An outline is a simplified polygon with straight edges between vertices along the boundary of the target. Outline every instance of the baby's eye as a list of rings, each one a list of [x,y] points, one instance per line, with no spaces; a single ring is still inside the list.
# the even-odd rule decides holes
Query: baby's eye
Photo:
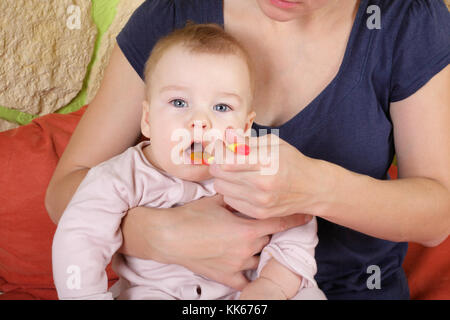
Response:
[[[175,107],[178,108],[182,108],[187,107],[187,103],[184,100],[180,99],[175,99],[169,102]]]
[[[226,112],[232,110],[228,105],[224,104],[218,104],[216,105],[212,108],[216,111],[222,112]]]

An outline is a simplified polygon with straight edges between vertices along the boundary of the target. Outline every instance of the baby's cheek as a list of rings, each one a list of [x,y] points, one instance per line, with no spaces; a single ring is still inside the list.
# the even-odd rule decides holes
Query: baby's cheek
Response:
[[[239,114],[235,114],[232,120],[229,125],[233,127],[233,129],[237,130],[241,129],[244,130],[245,128],[247,118],[247,114],[243,112],[239,112]]]
[[[150,126],[152,134],[152,136],[156,139],[161,141],[162,143],[171,141],[171,138],[176,128],[170,126],[170,123],[163,119],[160,120],[151,122]]]

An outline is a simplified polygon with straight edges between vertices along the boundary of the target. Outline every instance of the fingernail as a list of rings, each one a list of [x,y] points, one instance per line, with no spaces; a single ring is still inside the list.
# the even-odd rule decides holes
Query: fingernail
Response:
[[[233,152],[234,153],[236,153],[240,155],[248,155],[249,153],[249,146],[245,144],[240,144],[235,143],[227,145],[227,148]]]
[[[248,155],[250,151],[249,148],[249,146],[245,144],[238,144],[236,147],[236,153],[240,155]]]

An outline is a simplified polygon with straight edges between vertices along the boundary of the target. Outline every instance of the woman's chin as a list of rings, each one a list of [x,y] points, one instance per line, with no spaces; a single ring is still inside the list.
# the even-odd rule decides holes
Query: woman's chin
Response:
[[[258,4],[263,14],[272,20],[280,22],[286,22],[290,21],[295,20],[310,13],[316,9],[322,7],[330,1],[328,0],[314,0],[313,6],[303,3],[299,3],[291,8],[280,8],[275,5],[269,0],[259,0]]]
[[[259,3],[259,5],[261,10],[264,14],[266,16],[272,20],[280,22],[285,22],[296,19],[296,15],[295,12],[282,10],[274,6],[266,1],[267,2]]]

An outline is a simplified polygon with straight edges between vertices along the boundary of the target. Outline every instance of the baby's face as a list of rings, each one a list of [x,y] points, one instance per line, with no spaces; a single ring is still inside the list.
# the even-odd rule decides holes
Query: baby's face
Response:
[[[150,78],[149,93],[150,100],[143,102],[142,132],[146,137],[150,138],[151,144],[144,152],[153,165],[178,178],[193,181],[199,181],[211,178],[209,174],[207,165],[191,163],[189,154],[194,142],[196,150],[209,151],[217,137],[225,140],[225,132],[226,128],[240,129],[246,132],[250,129],[255,115],[251,110],[252,96],[248,69],[244,59],[235,55],[221,55],[202,53],[191,53],[180,44],[169,49],[158,62]]]

